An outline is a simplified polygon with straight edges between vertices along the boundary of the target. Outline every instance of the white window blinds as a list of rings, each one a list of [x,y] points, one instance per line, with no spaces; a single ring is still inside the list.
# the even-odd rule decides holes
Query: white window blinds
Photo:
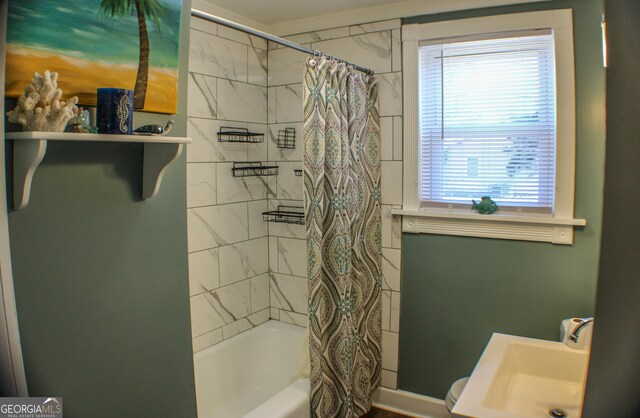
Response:
[[[471,200],[490,195],[502,208],[553,213],[555,181],[555,154],[556,134],[554,42],[552,33],[539,33],[489,39],[422,45],[420,49],[419,77],[420,147],[419,190],[422,207],[468,207]]]

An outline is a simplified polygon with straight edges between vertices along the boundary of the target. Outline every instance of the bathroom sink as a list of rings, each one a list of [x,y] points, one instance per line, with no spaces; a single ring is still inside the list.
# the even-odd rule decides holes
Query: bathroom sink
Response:
[[[588,351],[572,349],[561,343],[494,333],[472,374],[465,388],[452,411],[452,418],[529,418],[560,417],[579,418],[581,413],[589,356]]]

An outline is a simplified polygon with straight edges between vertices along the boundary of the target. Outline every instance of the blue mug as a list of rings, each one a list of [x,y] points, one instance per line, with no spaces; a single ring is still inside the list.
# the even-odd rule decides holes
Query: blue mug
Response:
[[[133,120],[133,103],[134,95],[132,90],[113,88],[97,88],[97,124],[98,132],[102,134],[117,134],[128,135],[132,134]]]

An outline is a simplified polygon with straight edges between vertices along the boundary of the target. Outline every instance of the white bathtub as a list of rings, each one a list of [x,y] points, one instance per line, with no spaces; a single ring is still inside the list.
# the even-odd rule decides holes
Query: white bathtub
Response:
[[[304,349],[308,346],[303,328],[274,321],[270,321],[198,353],[194,357],[198,418],[306,418],[310,417],[309,396],[309,379],[296,377],[302,369]]]

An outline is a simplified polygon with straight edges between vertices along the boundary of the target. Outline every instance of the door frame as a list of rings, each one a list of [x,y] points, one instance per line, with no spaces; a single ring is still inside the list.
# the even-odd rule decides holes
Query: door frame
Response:
[[[0,396],[28,396],[28,392],[21,348],[12,272],[10,248],[6,182],[5,145],[5,122],[4,97],[6,46],[6,29],[8,6],[8,0],[0,0],[0,31],[3,35],[0,42],[0,137],[1,141],[0,146],[0,385],[1,391]]]

